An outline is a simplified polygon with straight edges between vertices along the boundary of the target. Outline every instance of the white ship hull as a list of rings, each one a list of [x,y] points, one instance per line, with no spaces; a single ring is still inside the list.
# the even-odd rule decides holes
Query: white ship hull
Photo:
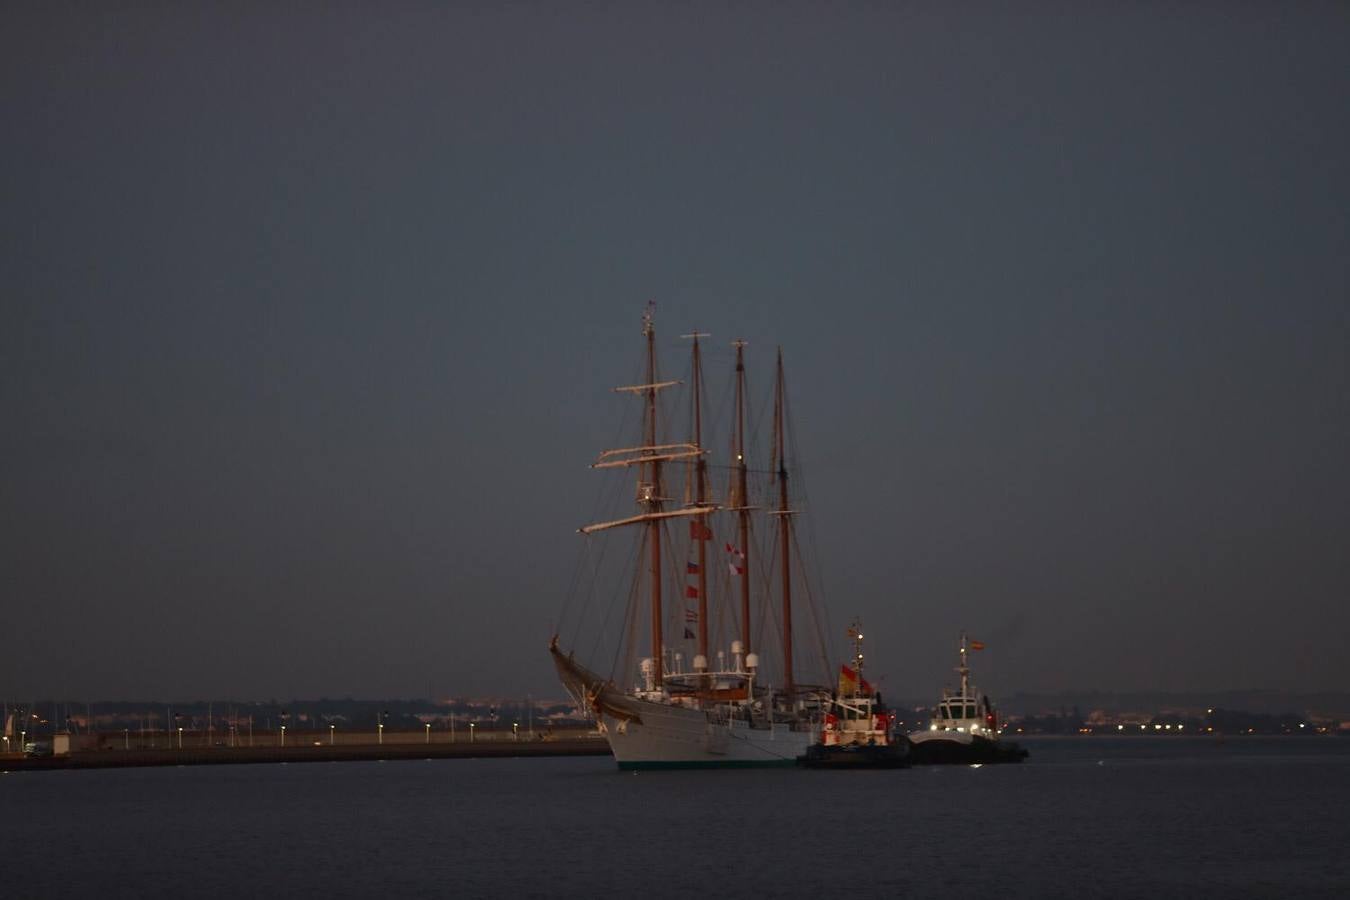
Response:
[[[621,719],[602,714],[601,725],[619,767],[623,769],[664,768],[792,766],[812,742],[810,730],[793,730],[785,723],[752,727],[744,720],[726,720],[706,711],[628,698],[638,714],[638,719]]]
[[[612,684],[560,652],[555,639],[549,647],[562,682],[584,707],[590,710],[605,736],[621,769],[657,768],[746,767],[791,766],[813,742],[814,732],[802,721],[795,729],[786,723],[754,723],[725,715],[732,707],[725,705],[708,711],[659,700],[646,699],[616,690]]]

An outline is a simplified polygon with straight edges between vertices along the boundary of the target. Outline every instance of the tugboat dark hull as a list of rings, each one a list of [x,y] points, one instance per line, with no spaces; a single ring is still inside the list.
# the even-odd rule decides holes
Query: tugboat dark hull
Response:
[[[806,754],[797,758],[797,765],[808,768],[837,769],[868,769],[901,768],[910,766],[908,741],[899,740],[886,745],[854,744],[828,747],[822,744],[814,744],[808,748]]]
[[[913,741],[908,761],[914,765],[934,765],[949,764],[958,765],[1012,763],[1022,762],[1029,755],[1027,750],[1014,742],[995,741],[980,737],[975,737],[963,742],[938,738],[922,739]]]

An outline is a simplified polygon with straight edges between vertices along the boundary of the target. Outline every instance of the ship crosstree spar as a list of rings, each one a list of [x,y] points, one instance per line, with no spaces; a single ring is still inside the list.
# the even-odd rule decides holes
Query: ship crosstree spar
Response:
[[[828,672],[819,612],[799,566],[789,491],[788,429],[782,355],[778,354],[774,386],[771,469],[753,469],[749,462],[747,425],[751,420],[746,386],[745,341],[734,341],[735,375],[726,424],[704,420],[703,333],[682,335],[691,342],[688,382],[661,379],[658,369],[656,331],[650,304],[643,319],[643,371],[640,382],[615,389],[641,403],[641,425],[633,445],[601,451],[591,468],[628,475],[635,505],[579,529],[586,546],[570,606],[578,607],[566,650],[555,634],[549,649],[563,684],[596,720],[621,768],[793,765],[815,738],[831,700],[824,678],[801,678],[801,657],[813,654],[819,673]],[[687,386],[687,433],[671,435],[673,397]],[[817,643],[804,654],[793,624],[807,611]],[[707,447],[721,437],[729,449],[728,459],[715,458]],[[617,557],[626,561],[618,577],[606,577]],[[755,543],[760,528],[772,539]],[[575,654],[594,643],[581,662]]]

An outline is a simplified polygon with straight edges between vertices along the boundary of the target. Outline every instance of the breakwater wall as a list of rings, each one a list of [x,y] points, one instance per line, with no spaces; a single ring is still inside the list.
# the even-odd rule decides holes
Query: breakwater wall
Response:
[[[453,740],[427,740],[426,734],[386,732],[382,737],[350,734],[340,741],[335,734],[319,733],[286,735],[284,744],[280,737],[250,746],[220,744],[204,746],[187,741],[181,746],[138,747],[118,746],[118,740],[98,740],[94,747],[56,756],[12,755],[0,757],[0,771],[10,771],[158,766],[382,760],[495,758],[609,755],[609,746],[599,734],[584,732],[531,739],[524,736],[497,736],[497,740],[466,736]]]

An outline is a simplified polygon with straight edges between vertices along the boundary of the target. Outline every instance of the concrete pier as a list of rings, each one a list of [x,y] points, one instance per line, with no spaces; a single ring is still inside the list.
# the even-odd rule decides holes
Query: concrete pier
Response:
[[[105,768],[117,767],[380,760],[531,757],[609,755],[609,746],[598,733],[580,730],[529,739],[523,734],[458,735],[452,740],[417,732],[389,732],[382,734],[331,734],[327,732],[287,732],[283,746],[279,734],[261,740],[255,733],[253,746],[203,745],[200,741],[185,739],[181,748],[161,736],[158,746],[123,746],[123,735],[102,735],[86,749],[73,749],[68,755],[26,756],[15,754],[0,756],[0,771]]]

